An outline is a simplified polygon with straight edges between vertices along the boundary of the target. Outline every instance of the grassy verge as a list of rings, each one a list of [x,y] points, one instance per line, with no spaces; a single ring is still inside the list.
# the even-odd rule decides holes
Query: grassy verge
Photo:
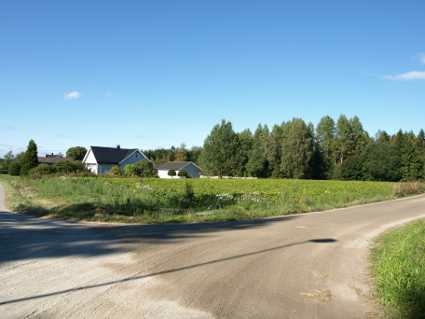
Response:
[[[360,182],[262,179],[256,180],[208,180],[204,179],[192,180],[170,180],[127,178],[81,177],[53,177],[34,179],[7,176],[2,175],[0,181],[7,186],[9,206],[12,210],[54,215],[69,218],[92,220],[138,222],[150,223],[165,222],[181,222],[233,220],[316,211],[394,198],[423,191],[423,185],[418,183],[408,184],[401,184],[377,182]]]
[[[373,250],[372,257],[373,272],[375,277],[377,297],[385,309],[385,316],[388,318],[403,318],[408,319],[425,318],[425,221],[419,221],[390,232],[385,234],[378,239],[376,246]]]

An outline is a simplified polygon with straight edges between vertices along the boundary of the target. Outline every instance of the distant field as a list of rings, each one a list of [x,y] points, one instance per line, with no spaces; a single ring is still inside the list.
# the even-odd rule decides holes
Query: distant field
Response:
[[[425,318],[425,221],[419,221],[389,232],[379,238],[372,254],[373,271],[375,279],[377,296],[379,300],[385,307],[386,317],[391,318],[410,319]]]
[[[211,220],[231,220],[306,212],[333,208],[388,199],[421,191],[422,184],[403,184],[379,182],[327,181],[267,179],[233,179],[213,180],[209,179],[187,180],[173,180],[126,178],[88,177],[54,177],[38,179],[30,179],[0,175],[0,181],[7,185],[9,205],[12,209],[79,219],[117,221],[158,222],[184,222]]]

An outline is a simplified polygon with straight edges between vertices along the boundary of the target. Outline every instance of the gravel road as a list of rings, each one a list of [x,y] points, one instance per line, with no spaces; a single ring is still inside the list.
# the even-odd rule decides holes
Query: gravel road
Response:
[[[415,219],[425,217],[425,196],[324,212],[240,222],[168,225],[115,225],[88,223],[75,223],[52,219],[43,219],[7,212],[4,206],[3,192],[0,187],[0,313],[2,318],[246,318],[363,318],[374,317],[375,308],[370,301],[369,279],[367,258],[371,239],[387,229]]]

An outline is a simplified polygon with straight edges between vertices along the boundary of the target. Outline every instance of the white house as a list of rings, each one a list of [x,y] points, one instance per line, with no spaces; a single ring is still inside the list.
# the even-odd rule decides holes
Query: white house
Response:
[[[118,146],[114,148],[108,147],[91,146],[84,158],[82,162],[92,173],[97,174],[105,174],[109,172],[114,165],[118,165],[122,170],[126,165],[136,163],[143,160],[149,160],[147,156],[141,151],[137,149],[128,149],[122,148]]]
[[[169,162],[159,165],[156,167],[158,174],[158,178],[184,178],[178,175],[180,171],[186,172],[187,176],[191,178],[199,178],[202,172],[201,168],[194,163],[190,161],[172,161],[174,162]],[[173,176],[169,175],[169,171],[175,171],[177,175]]]

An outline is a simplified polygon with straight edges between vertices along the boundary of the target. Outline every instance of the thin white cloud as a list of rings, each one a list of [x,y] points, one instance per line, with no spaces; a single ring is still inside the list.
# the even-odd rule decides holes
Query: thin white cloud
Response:
[[[410,72],[400,73],[402,74],[388,75],[384,76],[384,79],[389,80],[399,80],[403,81],[414,80],[425,80],[425,71],[408,71]]]
[[[73,91],[68,91],[64,93],[64,99],[67,100],[75,100],[80,98],[81,97],[81,93],[80,92],[76,90],[71,90]]]
[[[425,53],[421,52],[422,53],[418,53],[417,56],[418,60],[423,64],[425,64]]]

